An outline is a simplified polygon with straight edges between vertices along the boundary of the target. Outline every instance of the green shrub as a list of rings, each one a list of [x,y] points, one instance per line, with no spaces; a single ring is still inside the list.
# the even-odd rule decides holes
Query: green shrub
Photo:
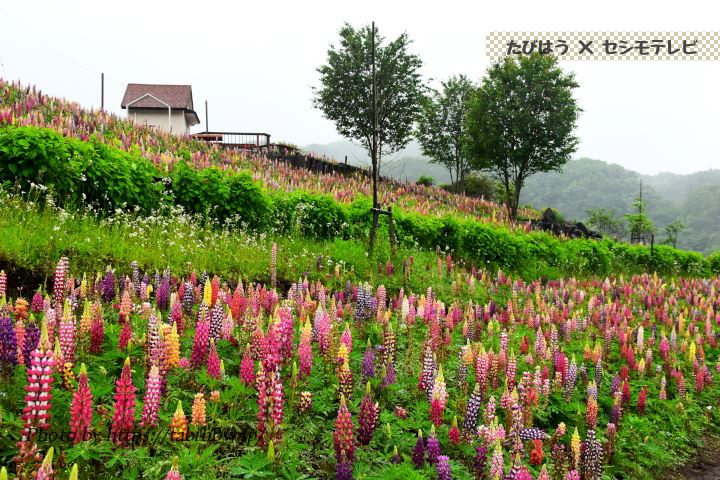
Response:
[[[254,182],[249,174],[245,172],[225,172],[216,167],[197,170],[189,166],[184,161],[177,164],[170,175],[172,195],[176,204],[181,206],[187,211],[194,214],[201,214],[207,217],[221,221],[244,222],[251,228],[261,228],[267,225],[271,208],[271,200],[258,183]]]
[[[0,181],[6,184],[15,184],[26,191],[32,183],[44,185],[62,205],[69,206],[82,206],[90,204],[106,212],[123,206],[137,206],[147,212],[157,207],[161,198],[161,188],[156,180],[157,171],[147,159],[94,141],[86,142],[71,138],[67,138],[52,130],[33,127],[0,127]]]
[[[299,190],[288,194],[282,193],[276,194],[274,198],[275,206],[276,225],[280,226],[281,231],[290,231],[294,229],[305,236],[325,239],[343,236],[349,224],[349,217],[346,208],[334,200],[331,195],[318,195]]]

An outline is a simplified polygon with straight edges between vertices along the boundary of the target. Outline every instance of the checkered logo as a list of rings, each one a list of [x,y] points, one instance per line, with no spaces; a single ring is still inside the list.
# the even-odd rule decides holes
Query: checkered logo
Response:
[[[559,59],[570,60],[616,60],[620,61],[635,60],[647,61],[654,60],[687,61],[720,60],[720,32],[490,32],[486,38],[486,53],[490,60],[494,61],[509,55],[520,55],[539,52],[556,55]]]

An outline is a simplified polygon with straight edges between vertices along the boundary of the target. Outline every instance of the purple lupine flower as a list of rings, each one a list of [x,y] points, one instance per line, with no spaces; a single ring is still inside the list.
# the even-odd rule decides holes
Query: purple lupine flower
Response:
[[[385,386],[386,387],[395,383],[395,371],[394,366],[392,362],[389,362],[386,367],[385,370],[385,376],[383,380],[383,386]]]
[[[30,365],[31,353],[37,348],[40,338],[40,330],[34,320],[31,320],[26,327],[23,345],[23,354],[25,365]]]
[[[483,480],[487,478],[486,472],[487,466],[487,448],[484,444],[476,447],[476,454],[473,460],[473,469],[475,473],[476,479]]]
[[[362,370],[363,380],[365,381],[369,378],[374,376],[375,372],[375,353],[368,338],[367,346],[363,356],[362,365]]]
[[[412,452],[412,459],[413,463],[417,468],[421,468],[424,464],[425,460],[425,446],[422,434],[422,431],[419,431],[417,441],[415,446]]]
[[[476,383],[475,387],[468,401],[466,409],[465,418],[463,424],[463,430],[467,433],[474,432],[477,424],[477,420],[482,401],[482,397],[480,389],[480,384]]]
[[[164,277],[159,286],[156,293],[156,301],[157,305],[160,310],[165,311],[169,308],[170,292],[170,288],[169,279]]]
[[[428,462],[432,464],[436,464],[441,453],[439,441],[433,427],[427,441],[427,452]]]
[[[336,468],[336,480],[352,480],[353,476],[352,475],[352,463],[346,460],[337,463]]]
[[[115,277],[112,271],[108,268],[106,274],[101,283],[101,293],[102,297],[105,302],[110,303],[113,299],[115,295]]]
[[[519,435],[521,440],[526,441],[539,440],[543,440],[549,438],[548,434],[542,430],[538,428],[524,428],[520,430]]]
[[[11,318],[7,316],[3,316],[0,320],[0,365],[4,365],[13,368],[17,365],[17,341],[16,332]]]
[[[209,331],[210,337],[216,342],[220,339],[220,335],[222,323],[224,318],[224,314],[222,306],[218,301],[214,306],[211,311],[210,327]]]
[[[449,461],[449,457],[445,455],[439,455],[437,459],[436,469],[438,474],[438,480],[451,480],[451,475]]]

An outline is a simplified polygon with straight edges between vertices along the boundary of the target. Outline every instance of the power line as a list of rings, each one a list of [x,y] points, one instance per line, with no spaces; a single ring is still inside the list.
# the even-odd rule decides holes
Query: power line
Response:
[[[28,34],[56,55],[70,64],[95,76],[101,75],[100,73],[90,68],[75,61],[56,49],[11,16],[4,9],[0,7],[0,12],[4,14],[9,19]],[[125,83],[110,77],[105,77],[110,80],[123,86],[127,86]],[[4,70],[4,64],[3,66],[3,72]]]

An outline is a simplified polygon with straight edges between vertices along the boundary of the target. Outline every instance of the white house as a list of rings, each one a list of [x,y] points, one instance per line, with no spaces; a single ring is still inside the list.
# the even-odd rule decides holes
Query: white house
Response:
[[[128,118],[134,122],[151,126],[179,135],[190,134],[190,127],[201,123],[193,107],[192,90],[191,85],[173,85],[139,84],[132,83],[128,84],[120,107],[128,110]]]

